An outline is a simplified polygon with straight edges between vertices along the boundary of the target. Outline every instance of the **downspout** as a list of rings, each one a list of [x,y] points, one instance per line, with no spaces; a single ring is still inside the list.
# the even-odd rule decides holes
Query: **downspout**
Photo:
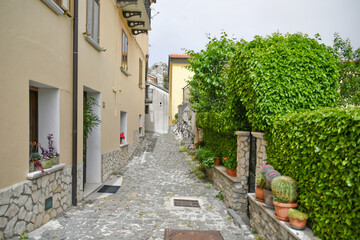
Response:
[[[74,0],[74,7],[73,30],[73,120],[72,143],[72,205],[75,206],[77,205],[77,143],[78,121],[78,0]]]

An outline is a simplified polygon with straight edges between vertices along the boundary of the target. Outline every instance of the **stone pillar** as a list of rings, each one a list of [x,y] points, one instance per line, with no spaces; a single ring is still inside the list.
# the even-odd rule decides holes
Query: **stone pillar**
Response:
[[[250,132],[248,131],[238,131],[234,133],[237,135],[237,164],[238,162],[237,169],[237,176],[241,181],[242,184],[245,189],[246,187],[246,193],[248,189],[249,164],[250,150],[250,144],[249,146],[250,140]]]
[[[260,173],[262,166],[266,165],[267,161],[267,157],[266,152],[267,143],[265,139],[264,138],[264,133],[262,132],[252,132],[251,134],[257,139],[256,142],[256,176]]]

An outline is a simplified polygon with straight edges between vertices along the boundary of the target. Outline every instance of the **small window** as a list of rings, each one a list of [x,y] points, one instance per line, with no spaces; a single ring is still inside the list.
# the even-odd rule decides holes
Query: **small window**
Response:
[[[139,81],[138,85],[141,86],[142,86],[143,71],[143,63],[141,59],[139,59]]]
[[[121,68],[127,71],[128,71],[128,38],[124,31],[123,30],[122,37],[122,57]]]
[[[92,39],[98,43],[99,43],[99,22],[100,16],[99,18],[100,10],[99,0],[87,0],[87,33]]]
[[[149,105],[146,105],[145,108],[145,114],[149,114]]]

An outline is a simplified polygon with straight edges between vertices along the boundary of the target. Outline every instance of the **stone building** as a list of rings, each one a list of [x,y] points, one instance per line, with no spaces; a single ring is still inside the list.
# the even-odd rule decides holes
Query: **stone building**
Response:
[[[0,84],[0,128],[1,132],[0,143],[0,239],[32,231],[68,209],[71,205],[75,205],[88,193],[96,189],[112,174],[124,165],[140,141],[143,132],[138,129],[144,126],[146,69],[149,53],[147,33],[150,29],[150,6],[155,0],[122,1],[118,0],[44,0],[40,1],[0,1],[0,31],[2,43],[0,47],[0,70],[2,74]],[[43,147],[47,147],[47,137],[52,134],[53,146],[60,155],[58,163],[43,172],[30,170],[29,157],[30,153],[35,151],[28,142],[41,142]],[[83,104],[86,99],[92,97],[97,101],[93,111],[101,121],[89,137],[87,143],[87,152],[83,155]],[[125,140],[120,144],[120,133],[125,134]]]

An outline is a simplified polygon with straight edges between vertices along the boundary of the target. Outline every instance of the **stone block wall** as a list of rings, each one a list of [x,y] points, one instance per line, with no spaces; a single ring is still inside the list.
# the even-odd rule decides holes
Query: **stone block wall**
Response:
[[[189,102],[183,104],[178,106],[178,118],[174,131],[177,136],[178,139],[180,140],[182,145],[186,145],[188,149],[194,149],[193,141],[195,136],[194,132],[196,129],[192,126],[194,126],[194,122],[196,119],[196,114],[191,111],[191,107]]]
[[[267,143],[265,139],[264,138],[264,133],[260,132],[252,132],[251,134],[255,137],[256,137],[256,160],[257,161],[256,166],[256,176],[260,173],[262,166],[266,165],[267,161],[267,157],[266,152]]]
[[[140,143],[141,145],[142,137],[137,130],[135,131],[134,132],[134,142],[131,144],[125,144],[119,147],[119,148],[107,153],[102,154],[102,182],[104,182],[114,173],[118,172],[128,161],[132,155]]]
[[[233,177],[229,176],[226,172],[226,168],[222,166],[216,166],[213,168],[208,170],[208,174],[214,185],[217,190],[221,191],[224,198],[224,203],[229,207],[233,209],[237,212],[241,214],[246,213],[247,209],[247,188],[243,185],[246,183],[237,177]]]
[[[66,211],[72,204],[72,166],[65,167],[65,164],[56,165],[56,170],[47,175],[38,173],[36,176],[28,174],[31,179],[0,190],[0,240],[21,234],[24,232],[30,232]],[[82,180],[83,176],[82,170],[83,164],[78,164],[78,178],[77,182],[78,188],[78,201],[82,200],[83,192]],[[52,197],[52,208],[45,210],[45,200]]]
[[[274,210],[266,208],[265,204],[255,200],[255,193],[250,193],[248,194],[250,206],[250,224],[252,228],[256,229],[257,233],[262,239],[273,240],[319,240],[319,238],[315,237],[312,232],[308,227],[303,231],[294,230],[290,228],[289,222],[279,221],[274,215]]]

